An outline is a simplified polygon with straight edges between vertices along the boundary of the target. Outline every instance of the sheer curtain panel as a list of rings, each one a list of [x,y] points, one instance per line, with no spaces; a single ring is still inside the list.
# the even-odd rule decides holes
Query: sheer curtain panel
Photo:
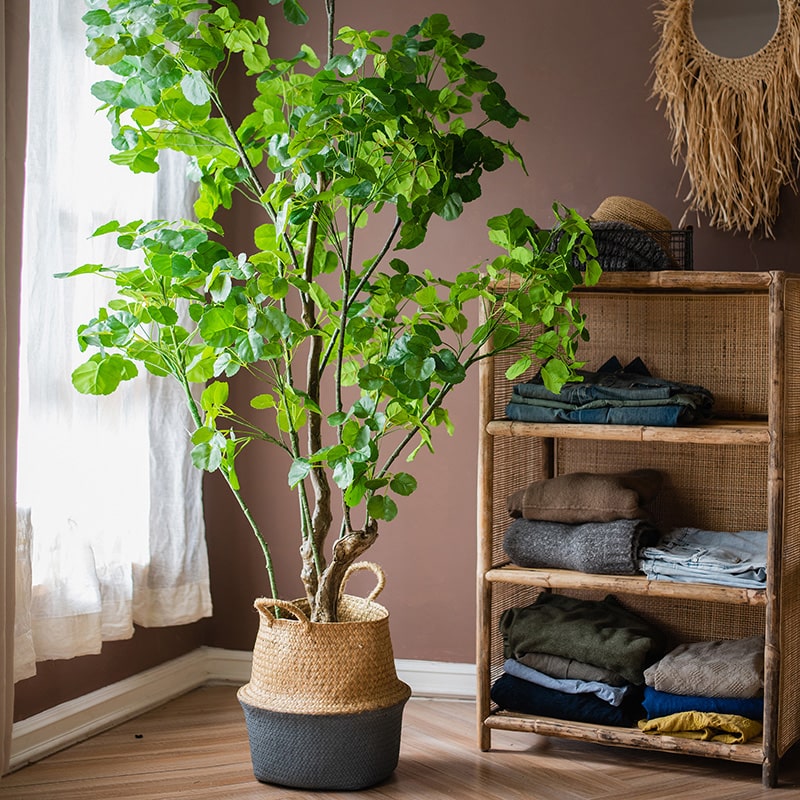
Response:
[[[13,711],[15,580],[15,513],[18,330],[19,318],[19,287],[25,129],[28,5],[27,0],[0,0],[0,88],[2,116],[0,123],[0,260],[0,424],[0,596],[2,600],[0,625],[0,773],[7,771],[10,752]]]
[[[201,474],[191,466],[187,435],[190,416],[177,386],[144,373],[109,397],[83,397],[71,386],[70,373],[83,360],[74,337],[79,324],[88,321],[107,297],[109,282],[92,275],[58,280],[52,276],[89,262],[125,265],[112,237],[89,238],[93,231],[111,218],[125,222],[135,219],[189,214],[184,170],[171,166],[155,175],[134,174],[109,162],[111,129],[89,87],[110,76],[85,57],[84,4],[75,0],[31,0],[27,158],[22,280],[18,502],[21,520],[30,519],[30,553],[24,549],[25,523],[20,528],[21,567],[29,557],[33,582],[27,596],[18,596],[20,636],[25,636],[25,615],[30,614],[30,647],[20,638],[17,677],[34,674],[35,664],[25,653],[35,652],[35,661],[99,653],[102,641],[131,637],[134,624],[157,626],[185,624],[210,615],[211,609],[201,498]]]

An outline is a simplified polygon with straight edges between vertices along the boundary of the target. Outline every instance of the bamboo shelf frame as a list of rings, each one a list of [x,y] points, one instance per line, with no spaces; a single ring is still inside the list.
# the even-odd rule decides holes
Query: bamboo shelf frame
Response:
[[[552,424],[520,422],[509,420],[495,420],[487,423],[487,433],[492,436],[523,436],[637,441],[686,442],[701,444],[770,444],[770,433],[767,422],[755,421],[713,420],[704,425],[698,425],[691,428],[678,428],[625,425]]]
[[[656,750],[760,764],[763,760],[763,747],[760,739],[741,744],[695,741],[669,736],[651,736],[636,729],[618,728],[607,726],[598,726],[543,717],[537,717],[500,711],[485,720],[488,727],[500,730],[514,730],[611,745]]]
[[[656,597],[671,597],[703,601],[766,607],[766,591],[700,583],[682,583],[652,580],[637,576],[601,575],[573,572],[565,570],[546,570],[516,567],[512,564],[488,570],[483,577],[490,583],[506,583],[550,589],[576,589],[593,590],[633,595],[648,595]]]
[[[800,681],[800,277],[780,272],[605,273],[596,287],[575,290],[592,337],[577,353],[591,370],[615,354],[623,364],[639,355],[655,375],[705,386],[715,394],[715,418],[706,424],[678,428],[614,425],[542,424],[509,421],[503,413],[513,386],[503,375],[518,356],[512,351],[485,360],[481,365],[478,485],[478,745],[490,750],[492,729],[532,732],[611,745],[673,752],[761,764],[763,785],[776,786],[780,758],[800,737],[800,697],[794,689]],[[637,729],[598,726],[501,711],[491,703],[490,685],[502,672],[502,641],[497,624],[504,608],[531,603],[542,590],[596,598],[612,592],[629,607],[661,623],[674,642],[765,635],[765,709],[762,738],[738,746],[643,734]],[[767,583],[765,590],[647,580],[644,576],[591,575],[563,570],[523,569],[509,563],[501,542],[510,521],[505,506],[506,497],[531,481],[579,470],[604,472],[650,466],[666,473],[665,487],[653,510],[663,524],[692,525],[710,530],[768,529]]]

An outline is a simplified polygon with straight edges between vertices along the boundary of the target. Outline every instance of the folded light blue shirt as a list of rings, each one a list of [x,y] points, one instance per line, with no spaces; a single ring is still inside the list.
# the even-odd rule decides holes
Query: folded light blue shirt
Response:
[[[532,668],[514,659],[507,659],[504,664],[504,671],[513,676],[537,685],[570,694],[592,694],[614,706],[620,706],[630,686],[617,687],[596,681],[585,681],[577,679],[563,679],[555,678]]]

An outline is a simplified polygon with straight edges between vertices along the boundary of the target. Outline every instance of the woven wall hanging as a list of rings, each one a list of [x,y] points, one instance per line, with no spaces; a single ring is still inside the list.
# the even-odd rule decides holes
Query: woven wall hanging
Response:
[[[796,189],[800,136],[800,3],[796,0],[778,0],[780,15],[774,35],[761,50],[741,58],[727,58],[712,53],[698,40],[692,24],[693,0],[664,0],[655,12],[656,27],[660,32],[660,41],[655,54],[653,95],[665,104],[665,114],[671,128],[673,163],[684,160],[685,166],[681,183],[688,178],[688,209],[703,212],[714,227],[774,238],[772,227],[779,213],[779,192],[784,184]]]

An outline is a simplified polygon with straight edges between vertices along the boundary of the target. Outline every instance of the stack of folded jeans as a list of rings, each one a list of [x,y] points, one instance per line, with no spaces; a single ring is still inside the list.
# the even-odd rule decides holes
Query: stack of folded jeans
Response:
[[[511,399],[506,408],[506,414],[511,420],[543,423],[560,422],[669,426],[689,424],[710,418],[713,405],[713,394],[703,387],[653,377],[640,358],[636,358],[625,367],[613,356],[597,372],[577,370],[583,380],[567,382],[557,395],[546,388],[540,374],[528,382],[513,386]]]
[[[696,528],[685,527],[673,529],[664,534],[657,544],[642,548],[640,552],[640,567],[649,580],[710,583],[745,588],[764,589],[766,584],[767,531],[749,531],[727,532],[701,530]]]

